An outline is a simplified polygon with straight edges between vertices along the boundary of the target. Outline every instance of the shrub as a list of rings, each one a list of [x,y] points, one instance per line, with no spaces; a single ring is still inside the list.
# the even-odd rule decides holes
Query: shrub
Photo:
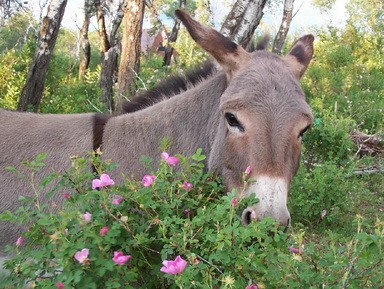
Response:
[[[378,221],[372,233],[366,233],[363,220],[357,219],[357,233],[349,240],[334,237],[324,243],[307,242],[303,230],[293,231],[289,234],[282,232],[272,220],[268,219],[245,226],[241,225],[239,216],[242,210],[255,196],[240,200],[235,199],[235,191],[224,195],[221,183],[210,174],[204,172],[202,162],[205,157],[199,149],[192,157],[162,155],[163,160],[156,171],[150,169],[151,160],[145,159],[149,172],[141,182],[126,179],[123,184],[116,184],[106,173],[116,165],[101,162],[97,156],[92,156],[92,162],[101,176],[97,177],[88,172],[89,162],[81,158],[73,158],[73,168],[63,175],[60,183],[64,189],[57,191],[63,197],[63,206],[54,212],[47,211],[48,205],[35,205],[40,198],[21,198],[23,205],[15,213],[7,212],[1,214],[1,219],[26,225],[28,229],[8,250],[16,255],[6,262],[6,267],[14,272],[2,281],[3,286],[21,286],[27,281],[37,288],[122,288],[244,288],[253,284],[261,288],[318,288],[325,285],[334,288],[350,286],[354,288],[377,288],[382,275],[384,223]],[[36,173],[43,164],[44,155],[26,165]],[[47,177],[41,185],[49,183],[54,177]],[[169,268],[170,262],[177,262],[177,268]]]

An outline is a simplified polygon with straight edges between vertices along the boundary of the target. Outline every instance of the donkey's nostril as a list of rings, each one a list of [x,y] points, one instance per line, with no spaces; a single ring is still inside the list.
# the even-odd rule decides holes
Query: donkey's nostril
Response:
[[[245,209],[242,214],[242,223],[245,225],[247,225],[251,223],[252,219],[256,219],[256,212],[253,210],[249,209]]]

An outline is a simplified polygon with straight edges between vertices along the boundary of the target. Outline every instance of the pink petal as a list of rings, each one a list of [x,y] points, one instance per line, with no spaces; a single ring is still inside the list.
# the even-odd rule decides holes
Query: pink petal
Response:
[[[169,158],[169,154],[165,152],[162,152],[161,154],[161,158],[165,161]]]
[[[105,226],[106,227],[101,228],[100,231],[100,235],[103,236],[104,236],[108,233],[109,229],[109,228]]]
[[[183,189],[188,192],[193,188],[193,185],[192,184],[187,182],[188,181],[184,181],[183,184]]]
[[[92,219],[92,214],[91,214],[88,212],[86,212],[83,216],[84,221],[87,223],[91,221]]]
[[[101,185],[102,187],[107,186],[114,185],[115,183],[110,177],[108,174],[103,173],[103,175],[102,173],[100,177]]]
[[[165,273],[174,275],[179,273],[183,272],[187,264],[188,263],[179,256],[178,255],[174,261],[164,260],[162,264],[163,264],[163,266],[160,270],[160,271]]]
[[[16,241],[16,245],[17,247],[21,246],[24,240],[23,237],[19,237]]]
[[[123,200],[123,199],[124,198],[119,195],[114,195],[114,199],[112,200],[112,204],[116,205],[120,204]]]
[[[172,156],[171,156],[166,160],[167,164],[168,164],[172,166],[176,166],[179,162],[179,158]]]
[[[251,166],[248,166],[245,171],[245,174],[250,174],[252,170]]]
[[[86,260],[88,257],[89,253],[89,249],[86,248],[82,249],[82,250],[75,253],[74,257],[80,264],[84,264]]]
[[[123,252],[114,252],[114,257],[111,259],[118,265],[124,265],[127,261],[131,259],[132,256],[130,255],[124,255]]]
[[[148,187],[151,186],[151,185],[154,181],[156,177],[151,175],[146,174],[145,176],[144,174],[144,176],[141,183],[144,187]]]
[[[288,248],[289,250],[290,251],[297,254],[301,251],[293,246],[291,246]]]
[[[95,189],[101,187],[101,180],[99,179],[94,179],[92,182],[92,189]]]

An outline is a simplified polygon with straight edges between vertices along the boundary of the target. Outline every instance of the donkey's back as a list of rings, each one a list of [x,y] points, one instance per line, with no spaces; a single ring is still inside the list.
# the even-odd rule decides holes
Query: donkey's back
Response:
[[[87,152],[92,150],[92,145],[94,140],[93,135],[96,114],[60,115],[40,114],[16,112],[0,109],[0,213],[9,210],[14,211],[20,204],[17,199],[21,196],[35,196],[34,188],[43,178],[54,172],[60,172],[69,168],[70,164],[70,156],[77,155],[83,155]],[[32,180],[30,172],[21,164],[24,161],[30,161],[34,159],[36,155],[43,152],[48,154],[44,162],[46,164]],[[16,235],[16,228],[10,228],[10,225],[0,221],[0,244],[10,243]],[[8,167],[13,167],[26,176],[22,177],[14,172],[5,168]],[[55,195],[51,201],[60,202],[61,196]],[[11,230],[15,234],[8,234]]]

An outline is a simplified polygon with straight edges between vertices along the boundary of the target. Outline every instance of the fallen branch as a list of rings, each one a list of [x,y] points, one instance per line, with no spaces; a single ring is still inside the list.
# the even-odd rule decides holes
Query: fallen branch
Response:
[[[355,170],[354,169],[354,174],[357,175],[369,174],[376,173],[380,173],[384,174],[384,167],[378,168],[370,167],[372,168],[366,168]]]
[[[351,133],[351,140],[357,145],[358,149],[355,155],[361,157],[367,155],[373,156],[377,156],[384,155],[384,141],[378,134],[374,134],[372,135],[366,134],[357,130],[356,130]]]

